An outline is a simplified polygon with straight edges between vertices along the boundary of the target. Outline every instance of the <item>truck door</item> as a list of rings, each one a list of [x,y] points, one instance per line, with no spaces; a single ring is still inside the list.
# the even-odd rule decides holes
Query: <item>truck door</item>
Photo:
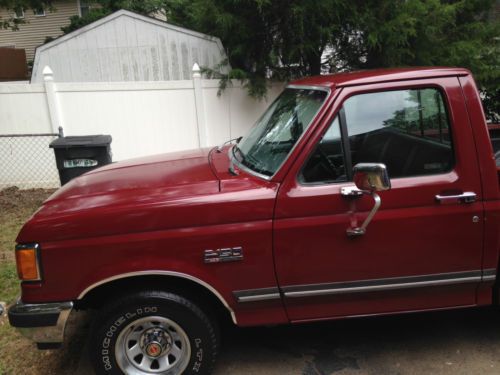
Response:
[[[288,173],[279,192],[275,217],[274,238],[276,269],[279,283],[290,319],[294,321],[476,305],[476,289],[482,278],[482,250],[483,214],[479,172],[472,132],[457,77],[421,80],[343,88],[318,131],[312,136]],[[363,236],[349,237],[345,231],[354,224],[361,222],[374,205],[370,195],[350,200],[340,194],[341,187],[352,186],[352,165],[363,163],[385,163],[391,179],[392,189],[379,193],[383,204]]]

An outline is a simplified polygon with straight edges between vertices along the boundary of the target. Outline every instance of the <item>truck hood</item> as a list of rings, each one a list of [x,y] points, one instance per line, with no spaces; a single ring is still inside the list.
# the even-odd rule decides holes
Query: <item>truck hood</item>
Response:
[[[208,150],[194,150],[151,156],[114,163],[91,171],[71,181],[53,194],[45,203],[71,199],[73,208],[78,209],[93,207],[104,203],[108,205],[114,201],[119,202],[121,197],[128,199],[131,193],[142,201],[147,200],[154,196],[161,195],[165,198],[185,194],[192,194],[210,192],[217,192],[219,188],[218,179],[212,171],[208,159]],[[86,199],[83,207],[77,202],[82,198]]]
[[[108,234],[159,229],[173,226],[181,222],[179,216],[174,214],[175,208],[186,205],[186,201],[195,200],[202,196],[212,195],[219,192],[219,181],[214,173],[208,159],[208,150],[195,150],[159,155],[120,162],[96,169],[74,179],[55,192],[29,220],[18,235],[17,242],[41,241],[45,239],[58,240]]]
[[[233,223],[267,221],[271,220],[278,185],[243,173],[233,175],[228,172],[229,160],[226,151],[212,156],[209,162],[209,149],[161,155],[116,163],[89,172],[71,181],[53,194],[23,227],[17,238],[18,243],[38,242],[46,249],[56,242],[73,240],[86,241],[98,238],[101,243],[106,238],[124,238],[135,233],[146,236],[170,233],[189,233],[194,228]]]

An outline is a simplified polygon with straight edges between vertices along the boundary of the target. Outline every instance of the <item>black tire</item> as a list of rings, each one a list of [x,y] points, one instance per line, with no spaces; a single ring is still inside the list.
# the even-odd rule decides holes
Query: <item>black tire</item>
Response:
[[[91,361],[97,374],[117,375],[138,370],[140,374],[197,375],[208,375],[212,370],[218,350],[218,327],[215,321],[209,318],[202,310],[189,300],[181,296],[163,291],[143,291],[122,297],[111,303],[98,312],[92,331],[90,350]],[[150,372],[134,367],[142,365],[138,362],[146,362],[145,366],[149,366],[149,361],[155,361],[154,357],[144,355],[146,359],[134,358],[134,353],[130,346],[136,350],[141,349],[144,354],[150,346],[142,344],[148,344],[153,345],[151,339],[160,330],[164,333],[159,333],[162,337],[168,336],[169,340],[160,340],[164,346],[156,346],[152,351],[157,353],[159,347],[163,348],[157,362],[149,367]],[[168,353],[174,349],[180,352],[178,366],[162,372],[161,368],[167,369],[170,361],[175,364],[176,357]],[[138,348],[134,346],[134,341],[142,343]],[[178,336],[185,340],[176,341]],[[141,340],[133,340],[140,335]],[[164,367],[154,369],[157,365]],[[167,345],[167,341],[175,344]]]

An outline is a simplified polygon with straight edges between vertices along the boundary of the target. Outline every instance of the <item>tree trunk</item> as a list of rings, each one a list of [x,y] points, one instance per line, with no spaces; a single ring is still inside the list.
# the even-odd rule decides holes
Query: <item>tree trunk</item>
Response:
[[[384,67],[382,52],[381,50],[369,49],[366,57],[366,61],[363,68],[370,69],[380,68]]]
[[[321,74],[321,59],[322,53],[308,53],[306,57],[306,61],[308,65],[307,67],[308,75],[317,75]]]

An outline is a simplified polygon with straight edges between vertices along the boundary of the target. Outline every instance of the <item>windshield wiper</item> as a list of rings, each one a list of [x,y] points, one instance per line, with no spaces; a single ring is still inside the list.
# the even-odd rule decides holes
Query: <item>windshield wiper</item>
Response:
[[[240,163],[248,168],[253,171],[267,176],[271,176],[272,172],[263,168],[259,167],[259,161],[250,155],[246,155],[236,146],[234,146],[232,150],[233,152],[233,157]],[[240,158],[236,157],[236,156],[235,152],[239,154]]]
[[[231,157],[229,158],[230,164],[228,168],[228,172],[234,176],[237,176],[239,173],[235,170],[233,161]],[[244,160],[244,156],[240,149],[239,149],[237,145],[235,145],[232,150],[232,156],[236,159],[235,151],[239,152],[240,155],[242,160]],[[238,141],[239,143],[239,140]]]
[[[223,147],[227,144],[231,143],[235,140],[237,145],[241,140],[243,137],[241,136],[239,137],[235,138],[227,141],[218,146],[217,145],[216,152],[219,153],[221,152]]]
[[[232,149],[233,156],[240,162],[242,163],[244,161],[245,157],[245,156],[242,151],[241,151],[237,145],[235,145]],[[236,153],[238,153],[241,159],[242,160],[238,160],[238,158],[236,158]]]

